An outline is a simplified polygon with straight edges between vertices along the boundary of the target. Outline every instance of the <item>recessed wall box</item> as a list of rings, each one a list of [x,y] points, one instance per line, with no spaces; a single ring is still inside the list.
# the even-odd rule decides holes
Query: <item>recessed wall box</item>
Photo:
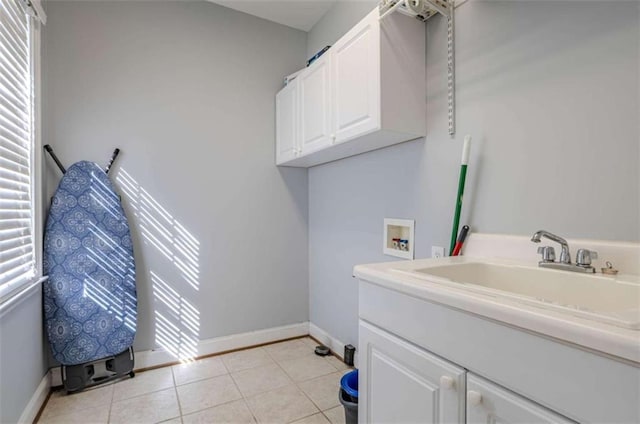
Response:
[[[384,218],[383,254],[398,257],[405,259],[414,259],[414,230],[415,220],[395,219]]]

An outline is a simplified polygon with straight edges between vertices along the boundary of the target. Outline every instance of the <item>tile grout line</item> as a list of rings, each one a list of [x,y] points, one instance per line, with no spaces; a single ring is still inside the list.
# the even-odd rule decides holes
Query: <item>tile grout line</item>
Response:
[[[240,401],[241,399],[249,411],[255,423],[258,423],[258,420],[253,410],[250,405],[247,401],[247,397],[245,397],[244,393],[241,391],[239,386],[232,373],[230,372],[229,371],[229,375],[237,390],[241,397]],[[251,369],[256,368],[258,367],[254,367],[252,368],[248,368]],[[225,367],[226,369],[226,364]]]
[[[65,415],[78,413],[81,412],[101,407],[94,405],[95,406],[82,407],[74,411],[64,411],[53,415],[47,416],[46,410],[50,410],[50,404],[55,404],[55,400],[52,400],[54,393],[58,391],[62,392],[64,389],[54,390],[51,394],[47,400],[47,404],[43,409],[35,424],[47,421],[43,418],[47,417],[47,420]],[[98,385],[90,386],[87,391],[83,390],[69,394],[69,393],[61,395],[57,398],[63,398],[76,396],[81,394],[90,392],[93,390],[101,390],[114,385],[115,383],[111,382],[102,386]],[[109,411],[110,413],[111,404],[113,397],[113,390],[111,398],[109,405]]]
[[[257,418],[256,414],[248,401],[249,399],[269,392],[273,390],[277,390],[278,388],[268,390],[254,394],[250,396],[246,396],[240,389],[232,373],[230,371],[230,375],[242,397],[242,399],[249,410],[255,422],[259,423],[258,416]],[[279,368],[290,381],[295,385],[295,383],[279,364],[275,359],[263,345],[255,349],[261,349],[273,363],[259,365],[236,371],[236,373],[261,367],[269,366],[274,365]]]
[[[263,347],[259,347],[264,350],[267,355],[292,383],[285,386],[264,391],[247,397],[240,391],[241,394],[254,418],[258,421],[248,401],[248,399],[262,395],[269,392],[284,388],[285,387],[293,386],[318,410],[309,415],[297,418],[291,422],[297,421],[322,412],[321,408],[318,407],[298,385],[298,384],[281,365],[279,361],[266,349]],[[331,373],[300,381],[303,382],[329,375]],[[334,365],[327,361],[328,365],[329,365],[336,370],[332,372],[339,372]],[[258,368],[260,366],[249,368],[250,369]],[[230,372],[230,374],[235,383],[235,380]],[[272,364],[267,364],[262,366],[267,366]]]
[[[252,416],[255,419],[251,410],[247,404],[246,399],[243,394],[232,375],[228,368],[221,358],[222,365],[226,371],[226,373],[193,381],[190,381],[179,385],[175,384],[176,390],[180,386],[184,386],[205,381],[211,379],[222,377],[228,375],[231,379],[233,383],[241,397],[239,399],[235,399],[228,401],[223,402],[215,405],[193,411],[188,414],[183,414],[180,406],[181,416],[180,414],[181,422],[184,415],[190,415],[195,414],[211,409],[216,408],[220,406],[227,405],[241,400],[244,402]],[[252,369],[257,367],[247,368]],[[201,359],[197,359],[196,362],[200,360]]]
[[[173,366],[171,366],[170,369],[172,375],[173,385],[174,390],[178,407],[179,416],[177,417],[179,418],[181,423],[182,423],[182,416],[183,418],[182,410],[179,393],[178,392],[178,386],[176,383],[176,379],[174,371]]]
[[[238,372],[242,372],[250,369],[254,369],[260,367],[268,365],[272,365],[270,363],[264,364],[260,364],[237,370],[231,371],[224,362],[224,359],[221,358],[223,363],[225,366],[229,371],[229,373]],[[271,358],[271,357],[263,346],[260,346],[255,348],[244,350],[246,351],[251,350],[260,350],[264,351],[268,358],[274,362],[276,361]],[[245,351],[240,351],[238,352],[233,352],[230,354],[243,352]]]
[[[113,406],[114,400],[113,402],[115,391],[115,381],[114,384],[111,385],[111,397],[110,401],[109,406],[107,417],[107,424],[110,422],[111,418],[111,411]]]
[[[300,386],[303,383],[313,380],[325,377],[331,374],[349,371],[340,369],[325,358],[321,358],[334,370],[326,374],[323,374],[299,381],[294,380],[284,368],[282,364],[288,361],[299,359],[297,357],[279,360],[263,346],[259,346],[253,349],[258,349],[264,353],[271,361],[271,363],[258,365],[237,371],[238,372],[275,364],[277,368],[289,379],[289,383],[284,386],[268,390],[247,396],[242,392],[230,369],[222,358],[219,358],[223,368],[227,373],[188,382],[180,385],[186,385],[203,381],[225,375],[229,375],[236,389],[240,395],[240,398],[226,402],[196,411],[191,412],[190,414],[199,412],[242,400],[255,422],[259,422],[258,418],[247,400],[268,392],[280,389],[288,386],[292,386],[306,398],[316,410],[312,413],[295,419],[296,421],[310,417],[319,413],[330,422],[329,418],[322,409],[310,397]],[[166,390],[171,387],[162,388],[123,399],[115,400],[116,385],[129,380],[121,380],[110,384],[111,388],[110,399],[107,418],[107,422],[110,422],[114,404],[126,400],[144,396]],[[180,399],[176,375],[173,365],[169,365],[173,387],[178,407],[179,416],[168,420],[178,418],[182,423],[184,416]],[[304,342],[300,338],[294,340],[299,340],[304,344],[305,348],[312,350],[314,348],[310,344]],[[313,357],[313,350],[309,356]],[[326,410],[335,408],[333,407]]]
[[[314,377],[307,380],[303,380],[299,382],[295,381],[286,371],[276,359],[272,357],[274,361],[281,369],[291,380],[296,388],[302,393],[302,395],[306,397],[317,410],[317,411],[309,415],[295,419],[292,423],[311,416],[317,414],[318,412],[322,414],[330,423],[331,421],[326,416],[322,410],[302,389],[299,385],[301,383],[325,376],[330,374],[326,374]],[[339,372],[334,365],[325,360],[327,364],[334,368],[336,370],[333,372]],[[267,353],[270,357],[272,355],[267,352]]]

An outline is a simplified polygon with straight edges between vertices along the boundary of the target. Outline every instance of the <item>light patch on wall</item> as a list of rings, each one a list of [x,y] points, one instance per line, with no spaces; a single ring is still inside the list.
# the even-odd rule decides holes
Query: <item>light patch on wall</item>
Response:
[[[145,243],[155,248],[174,268],[191,289],[198,293],[200,286],[199,253],[200,243],[171,213],[164,208],[124,169],[120,169],[117,179],[137,221],[139,231]],[[155,344],[183,362],[192,361],[197,355],[197,345],[199,340],[200,320],[199,310],[177,288],[179,284],[173,284],[156,270],[150,269],[150,277],[154,300],[155,336]]]
[[[174,356],[184,362],[192,361],[197,355],[197,349],[200,321],[198,309],[152,271],[150,271],[154,297],[156,304],[155,316],[156,320],[156,342]]]

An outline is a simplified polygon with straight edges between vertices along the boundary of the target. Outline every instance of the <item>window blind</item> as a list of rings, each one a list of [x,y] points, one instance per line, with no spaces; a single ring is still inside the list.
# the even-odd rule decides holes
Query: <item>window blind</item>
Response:
[[[25,6],[20,0],[0,0],[0,303],[26,283],[32,282],[36,274],[34,229],[33,162],[34,136],[34,85],[32,57],[32,22]]]

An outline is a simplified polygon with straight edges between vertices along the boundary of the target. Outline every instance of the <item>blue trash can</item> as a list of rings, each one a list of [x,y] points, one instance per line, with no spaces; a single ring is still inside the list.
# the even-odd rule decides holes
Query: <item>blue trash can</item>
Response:
[[[339,399],[345,410],[345,420],[346,424],[357,424],[358,420],[358,370],[354,370],[344,375],[341,379],[340,384]]]

